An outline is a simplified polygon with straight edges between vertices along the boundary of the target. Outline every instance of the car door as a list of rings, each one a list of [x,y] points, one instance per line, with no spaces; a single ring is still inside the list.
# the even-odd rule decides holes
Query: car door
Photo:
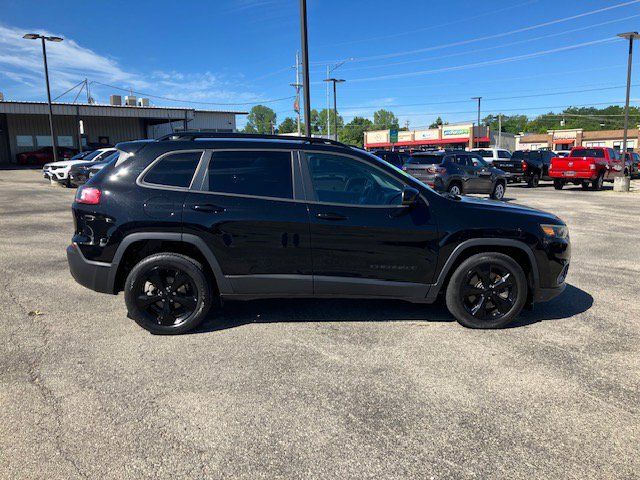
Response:
[[[314,277],[314,292],[318,294],[367,295],[397,297],[424,297],[427,287],[433,280],[437,257],[438,243],[437,227],[430,208],[422,197],[413,206],[402,206],[401,200],[405,182],[401,174],[394,174],[376,162],[359,156],[320,151],[306,151],[301,154],[301,169],[303,173],[310,217],[312,253]]]
[[[308,211],[299,189],[294,187],[293,152],[289,150],[251,149],[221,149],[211,151],[211,157],[206,167],[200,174],[198,190],[191,190],[185,202],[183,217],[184,233],[196,235],[204,241],[213,253],[223,274],[229,282],[235,294],[312,294],[312,270]]]
[[[492,183],[492,172],[490,166],[485,162],[483,158],[478,155],[472,154],[464,154],[467,171],[469,177],[468,182],[469,187],[466,193],[488,193],[491,191]]]

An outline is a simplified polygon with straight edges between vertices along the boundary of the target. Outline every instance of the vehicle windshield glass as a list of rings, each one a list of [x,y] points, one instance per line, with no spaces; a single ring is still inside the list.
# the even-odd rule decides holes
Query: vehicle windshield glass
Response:
[[[493,152],[489,150],[478,150],[473,152],[485,158],[492,158],[493,156]]]
[[[83,160],[91,160],[93,159],[102,153],[102,151],[97,150],[90,153],[83,158]]]
[[[604,149],[583,148],[578,149],[571,150],[570,157],[589,157],[604,158]]]
[[[536,160],[540,159],[541,155],[540,151],[518,151],[514,152],[511,158],[515,160]]]
[[[425,165],[440,164],[444,157],[441,155],[415,155],[408,160],[406,164],[414,164]]]

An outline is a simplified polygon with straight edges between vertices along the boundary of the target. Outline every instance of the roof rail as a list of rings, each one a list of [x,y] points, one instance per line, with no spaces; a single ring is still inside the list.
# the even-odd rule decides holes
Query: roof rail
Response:
[[[296,141],[304,142],[312,144],[324,144],[345,147],[351,147],[348,145],[331,139],[310,137],[261,134],[231,133],[226,133],[209,131],[193,131],[187,130],[173,133],[158,138],[157,141],[178,140],[191,141],[197,139],[258,139],[273,140]]]

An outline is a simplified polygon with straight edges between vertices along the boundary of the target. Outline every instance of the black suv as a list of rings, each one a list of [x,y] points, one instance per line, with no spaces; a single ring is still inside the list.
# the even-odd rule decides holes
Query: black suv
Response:
[[[488,194],[494,199],[499,200],[503,198],[506,191],[507,180],[503,171],[490,165],[479,154],[463,151],[438,151],[434,152],[416,152],[401,169],[438,191],[451,193],[457,195],[472,193]]]
[[[557,216],[521,206],[439,193],[366,151],[323,139],[233,134],[209,134],[184,132],[157,140],[119,143],[120,157],[79,188],[72,208],[76,230],[67,252],[71,273],[79,283],[102,293],[123,292],[130,317],[152,333],[181,333],[196,327],[220,300],[305,297],[386,298],[431,304],[441,295],[455,318],[463,325],[482,329],[506,326],[527,305],[552,298],[563,290],[571,256],[567,227]]]
[[[510,175],[509,181],[525,181],[529,187],[534,188],[538,186],[540,180],[552,180],[549,176],[549,167],[551,163],[551,159],[555,156],[554,152],[545,150],[537,150],[533,151],[523,150],[518,150],[513,153],[511,159],[498,159],[493,162],[494,166],[503,170]]]

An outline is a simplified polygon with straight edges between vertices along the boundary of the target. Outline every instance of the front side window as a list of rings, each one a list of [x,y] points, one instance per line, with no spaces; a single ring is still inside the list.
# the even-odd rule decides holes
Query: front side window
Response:
[[[385,172],[371,165],[353,158],[339,155],[307,152],[306,157],[312,184],[316,199],[321,202],[352,205],[375,206],[400,205],[404,185],[399,180],[392,177]]]
[[[511,154],[507,151],[499,150],[498,153],[498,158],[510,159],[511,158]]]
[[[213,192],[275,198],[293,199],[291,151],[218,151],[213,153],[208,170],[208,189]]]
[[[177,152],[168,154],[161,158],[149,171],[144,177],[144,182],[150,184],[174,187],[189,188],[196,169],[204,151],[188,151],[186,152]]]

